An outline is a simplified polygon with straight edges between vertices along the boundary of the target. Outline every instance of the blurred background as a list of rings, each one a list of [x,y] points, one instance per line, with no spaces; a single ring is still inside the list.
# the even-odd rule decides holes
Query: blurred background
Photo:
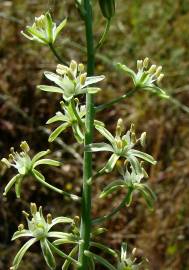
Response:
[[[6,157],[11,146],[18,148],[21,140],[27,140],[31,147],[33,153],[50,148],[52,152],[51,157],[64,162],[62,168],[41,168],[47,180],[57,186],[77,194],[81,195],[82,169],[82,149],[74,140],[70,131],[64,133],[61,140],[48,145],[48,135],[51,127],[45,125],[46,121],[59,110],[60,96],[41,92],[36,89],[37,84],[47,83],[43,76],[44,70],[55,70],[57,61],[47,47],[26,40],[20,33],[27,25],[32,25],[35,16],[39,16],[45,11],[50,10],[54,19],[57,23],[67,16],[68,20],[67,25],[55,45],[58,51],[66,61],[73,59],[86,63],[84,25],[76,8],[73,1],[39,0],[20,0],[6,1],[0,0],[0,157]],[[104,242],[113,248],[119,249],[122,240],[128,242],[131,251],[135,246],[139,255],[149,258],[149,268],[153,270],[189,270],[189,209],[188,205],[189,193],[189,114],[168,101],[163,100],[142,91],[136,94],[110,109],[98,114],[96,118],[105,122],[108,128],[113,132],[119,116],[123,118],[127,130],[131,123],[135,123],[137,135],[146,130],[148,137],[145,151],[154,156],[158,162],[156,166],[147,168],[150,177],[149,184],[158,196],[154,211],[150,212],[139,194],[135,194],[131,207],[122,209],[120,213],[104,224],[109,229],[102,237]],[[106,74],[106,79],[101,85],[103,90],[96,98],[96,103],[100,104],[118,96],[132,89],[132,83],[129,77],[115,70],[111,63],[122,62],[135,69],[137,59],[142,59],[147,56],[157,65],[162,65],[165,76],[162,85],[171,95],[187,106],[189,105],[189,0],[133,0],[118,0],[116,14],[113,20],[108,38],[106,43],[96,56],[96,74]],[[28,210],[30,201],[43,206],[45,213],[51,212],[53,216],[66,215],[73,217],[79,213],[80,205],[69,201],[39,185],[31,179],[25,180],[22,192],[22,200],[15,199],[14,191],[10,192],[6,198],[2,197],[3,189],[7,182],[14,174],[14,170],[0,169],[0,269],[8,269],[17,250],[24,241],[11,242],[11,237],[20,222],[24,220],[21,214],[21,210]],[[98,196],[103,187],[112,180],[116,178],[116,173],[99,178],[95,181],[93,191],[93,217],[101,216],[117,205],[125,194],[121,193],[106,200],[99,200]],[[26,255],[20,269],[25,270],[48,269],[40,255],[40,248],[36,244]],[[97,43],[105,24],[96,1],[94,1],[94,26],[95,38]],[[94,156],[95,168],[100,168],[108,156],[103,153],[98,155],[98,159]],[[101,136],[95,132],[96,140],[102,140]],[[61,269],[60,263],[57,269]]]

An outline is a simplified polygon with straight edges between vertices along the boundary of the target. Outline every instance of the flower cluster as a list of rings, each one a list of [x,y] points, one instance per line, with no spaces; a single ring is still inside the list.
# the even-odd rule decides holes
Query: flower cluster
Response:
[[[30,40],[32,40],[36,41],[40,43],[49,45],[54,43],[58,35],[64,27],[66,24],[66,19],[62,21],[57,27],[55,21],[54,23],[49,12],[48,12],[44,15],[42,15],[38,17],[35,17],[35,21],[32,26],[27,26],[26,29],[27,34],[22,31],[21,33],[27,38]]]
[[[64,103],[62,100],[60,104],[64,112],[65,113],[58,111],[55,116],[54,116],[47,121],[47,124],[49,124],[57,122],[62,122],[61,125],[56,128],[51,134],[49,138],[49,142],[51,142],[55,140],[63,131],[69,127],[71,127],[74,135],[78,143],[82,143],[84,138],[83,132],[84,124],[84,119],[86,112],[86,106],[84,105],[79,105],[79,102],[76,98],[74,101],[69,103]]]
[[[136,250],[136,248],[133,249],[131,255],[128,255],[128,248],[126,243],[123,243],[121,247],[121,252],[117,270],[137,270],[141,269],[143,262],[136,263],[137,259],[135,256]]]
[[[11,148],[11,154],[10,154],[8,159],[6,158],[1,159],[1,162],[7,166],[8,168],[13,167],[16,169],[18,173],[12,178],[6,186],[4,191],[4,195],[6,195],[13,186],[15,185],[15,190],[17,198],[20,198],[21,190],[21,186],[23,181],[26,176],[30,175],[34,176],[36,180],[37,180],[41,183],[47,186],[50,185],[46,183],[45,178],[36,168],[37,166],[42,165],[60,166],[61,163],[57,161],[50,159],[42,159],[42,157],[47,156],[45,155],[49,154],[50,150],[42,151],[37,154],[32,158],[29,155],[30,148],[26,141],[23,141],[20,146],[21,150],[23,151],[19,152],[21,153],[15,152],[14,148]]]
[[[137,69],[138,69],[137,73],[136,73],[125,65],[121,64],[117,64],[118,68],[124,71],[132,78],[134,85],[136,89],[141,89],[150,91],[164,98],[169,98],[169,96],[165,91],[161,89],[158,85],[161,81],[163,79],[164,75],[162,72],[162,66],[158,66],[154,65],[154,64],[149,67],[149,58],[146,57],[144,60],[138,60],[137,63]]]
[[[142,182],[143,179],[148,177],[147,173],[143,167],[143,162],[140,163],[141,168],[141,172],[136,172],[132,166],[128,167],[128,162],[126,161],[123,167],[118,164],[117,165],[118,170],[122,177],[117,179],[119,180],[115,180],[105,187],[103,191],[101,193],[99,197],[104,198],[116,191],[120,190],[121,189],[126,189],[127,191],[127,196],[126,194],[127,199],[126,204],[129,206],[132,200],[132,196],[134,191],[139,191],[144,198],[149,208],[153,209],[153,204],[156,198],[155,194],[147,184]]]
[[[42,250],[43,256],[47,264],[50,269],[56,269],[56,264],[55,259],[53,253],[52,246],[51,242],[49,242],[48,238],[55,238],[57,240],[64,240],[64,243],[73,243],[77,242],[73,234],[69,233],[62,232],[56,231],[51,231],[52,227],[60,223],[69,224],[73,224],[73,219],[65,217],[60,217],[53,219],[52,218],[51,214],[48,214],[46,220],[44,217],[42,211],[42,207],[37,208],[36,203],[31,203],[30,209],[32,218],[30,220],[29,217],[30,216],[27,212],[23,211],[23,213],[26,218],[28,226],[28,229],[25,229],[24,225],[20,224],[18,227],[18,231],[15,232],[11,240],[15,240],[21,237],[30,237],[31,239],[26,242],[20,249],[16,255],[13,261],[13,266],[9,269],[14,270],[18,269],[23,257],[29,248],[35,243],[39,241]]]
[[[84,66],[81,62],[79,65],[76,61],[72,60],[70,63],[69,67],[60,64],[57,66],[56,73],[46,71],[44,74],[50,81],[54,82],[57,86],[55,86],[39,85],[38,88],[43,91],[59,93],[63,95],[63,99],[68,102],[74,97],[79,95],[88,93],[93,94],[94,94],[100,91],[102,89],[95,87],[89,87],[89,85],[94,84],[104,79],[106,77],[102,76],[97,76],[87,77],[87,73],[84,70]]]
[[[123,124],[123,120],[119,119],[117,123],[115,138],[103,125],[97,125],[95,126],[98,131],[109,141],[109,144],[105,143],[94,143],[86,146],[86,151],[97,152],[101,151],[105,151],[112,152],[112,154],[105,166],[101,169],[100,173],[106,172],[107,173],[111,172],[114,168],[117,162],[120,158],[124,158],[128,160],[133,168],[137,174],[140,174],[142,169],[140,163],[138,159],[144,160],[152,164],[156,164],[156,162],[152,156],[139,150],[135,150],[134,148],[139,141],[143,147],[145,142],[146,133],[142,133],[139,139],[136,138],[135,130],[132,124],[130,129],[126,134],[122,135],[124,129]]]

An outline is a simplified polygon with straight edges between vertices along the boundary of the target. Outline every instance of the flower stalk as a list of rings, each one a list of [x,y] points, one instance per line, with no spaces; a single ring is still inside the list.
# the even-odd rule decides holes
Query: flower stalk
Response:
[[[90,242],[91,222],[91,187],[92,181],[87,181],[92,178],[92,153],[85,151],[84,154],[83,177],[83,187],[82,206],[81,221],[80,232],[80,236],[82,240],[79,249],[79,262],[81,263],[80,270],[85,270],[88,268],[87,263],[88,259],[85,254],[85,250],[88,250]],[[90,0],[84,0],[85,18],[86,35],[87,49],[87,75],[91,77],[94,73],[95,60],[95,56],[93,38],[92,8]],[[93,139],[94,117],[94,113],[95,115],[93,96],[87,92],[86,97],[86,123],[85,121],[86,130],[84,142],[84,146],[92,143]]]

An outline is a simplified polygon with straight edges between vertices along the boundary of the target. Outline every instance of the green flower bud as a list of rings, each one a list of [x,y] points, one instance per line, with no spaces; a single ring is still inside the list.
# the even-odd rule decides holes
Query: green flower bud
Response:
[[[21,142],[20,147],[24,152],[29,152],[30,148],[26,141],[22,141],[24,142]]]
[[[81,86],[82,85],[84,85],[86,80],[87,74],[85,73],[83,74],[81,74],[80,79]]]
[[[109,20],[114,16],[115,12],[115,0],[99,0],[99,3],[101,11],[104,17]]]
[[[20,231],[24,230],[24,225],[22,224],[21,223],[18,227],[19,232]]]
[[[49,214],[47,214],[47,222],[48,224],[52,224],[52,216],[49,212]]]
[[[31,203],[30,206],[30,210],[32,215],[35,215],[37,212],[37,207],[35,203]]]

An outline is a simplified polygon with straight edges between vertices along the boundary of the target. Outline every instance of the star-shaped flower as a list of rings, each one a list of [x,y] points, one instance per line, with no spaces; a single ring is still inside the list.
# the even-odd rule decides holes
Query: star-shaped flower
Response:
[[[36,41],[40,43],[49,45],[54,43],[58,35],[64,27],[66,24],[66,19],[62,21],[57,27],[55,21],[54,23],[49,12],[45,13],[45,14],[35,18],[35,21],[32,26],[27,26],[26,29],[27,34],[22,31],[21,33],[27,38],[30,40],[32,40]]]
[[[67,103],[61,102],[61,106],[64,112],[65,113],[58,111],[55,116],[54,116],[47,121],[47,124],[49,124],[57,122],[61,122],[61,125],[56,128],[51,134],[49,138],[49,142],[51,142],[55,140],[63,131],[69,127],[71,127],[73,131],[74,136],[76,139],[78,143],[82,143],[84,138],[83,130],[84,126],[84,119],[86,112],[86,106],[84,105],[80,105],[79,107],[79,103],[77,99],[76,99],[72,102]]]
[[[13,167],[17,170],[18,173],[12,178],[6,186],[4,191],[4,195],[8,195],[7,194],[11,188],[15,185],[15,189],[17,198],[20,198],[21,188],[22,183],[25,177],[29,175],[30,175],[34,176],[36,180],[45,185],[51,187],[51,185],[47,183],[46,184],[45,178],[36,168],[37,166],[42,165],[60,166],[61,164],[60,162],[50,159],[42,159],[42,157],[47,156],[45,155],[49,154],[50,150],[42,151],[37,154],[32,158],[30,157],[28,153],[30,150],[29,146],[26,141],[23,141],[20,146],[21,150],[23,151],[19,152],[21,153],[15,152],[14,148],[11,148],[11,154],[9,155],[9,159],[4,158],[0,161],[8,167],[8,168]]]
[[[102,89],[95,87],[89,87],[89,85],[94,84],[104,79],[106,77],[102,76],[97,76],[87,77],[87,73],[84,72],[84,65],[80,63],[81,64],[77,64],[74,60],[72,60],[69,67],[67,66],[62,65],[58,64],[56,71],[57,74],[48,71],[44,72],[44,74],[50,81],[54,82],[57,86],[55,86],[39,85],[38,88],[43,91],[59,93],[63,95],[63,99],[68,102],[69,101],[74,97],[81,94],[85,94],[87,93],[94,94],[100,91]]]
[[[134,191],[139,191],[140,193],[144,198],[149,208],[153,209],[153,205],[156,198],[155,194],[147,184],[142,182],[143,179],[148,177],[148,176],[144,168],[143,169],[143,164],[140,164],[141,168],[141,171],[137,173],[131,165],[129,169],[129,167],[127,162],[125,162],[124,167],[118,166],[120,165],[117,166],[119,171],[121,175],[121,178],[112,182],[104,188],[100,195],[101,198],[104,198],[116,191],[124,189],[128,190],[127,191],[127,200],[126,204],[129,206],[132,200],[132,196]]]
[[[134,85],[136,89],[141,89],[150,91],[164,98],[169,98],[169,96],[165,91],[161,89],[158,85],[163,78],[165,74],[161,73],[162,70],[162,66],[151,65],[148,69],[149,64],[149,60],[147,57],[143,60],[138,60],[137,63],[137,68],[138,70],[136,74],[132,69],[131,69],[125,65],[121,64],[122,63],[117,64],[118,68],[124,71],[132,78]]]
[[[136,173],[140,173],[141,171],[141,167],[138,158],[146,161],[152,164],[156,164],[156,162],[152,156],[144,152],[137,150],[133,149],[139,141],[143,147],[145,139],[146,133],[144,132],[139,139],[136,139],[135,130],[134,131],[134,126],[132,124],[130,129],[126,134],[122,135],[124,128],[122,119],[119,119],[117,123],[115,138],[104,126],[100,125],[95,125],[96,129],[111,143],[94,143],[86,146],[86,151],[97,152],[102,151],[106,151],[111,152],[113,153],[106,164],[101,170],[100,173],[106,172],[108,173],[112,171],[115,166],[118,159],[122,157],[126,159],[130,162]]]
[[[54,238],[58,240],[64,240],[64,243],[77,243],[77,240],[72,233],[68,233],[56,231],[51,231],[52,227],[60,223],[69,224],[73,224],[73,219],[65,217],[60,217],[53,219],[50,213],[49,215],[48,213],[46,221],[42,212],[42,207],[39,207],[39,211],[35,203],[31,203],[30,209],[32,218],[30,220],[29,217],[30,215],[24,211],[23,212],[27,220],[28,225],[28,229],[25,229],[23,224],[18,225],[18,231],[15,232],[11,240],[15,240],[21,237],[30,237],[31,239],[26,242],[20,249],[14,258],[12,267],[9,269],[13,270],[17,270],[21,262],[23,257],[27,251],[31,246],[37,242],[39,242],[42,250],[43,256],[47,264],[50,269],[56,269],[56,264],[52,249],[51,248],[51,244],[48,239],[50,238]]]

